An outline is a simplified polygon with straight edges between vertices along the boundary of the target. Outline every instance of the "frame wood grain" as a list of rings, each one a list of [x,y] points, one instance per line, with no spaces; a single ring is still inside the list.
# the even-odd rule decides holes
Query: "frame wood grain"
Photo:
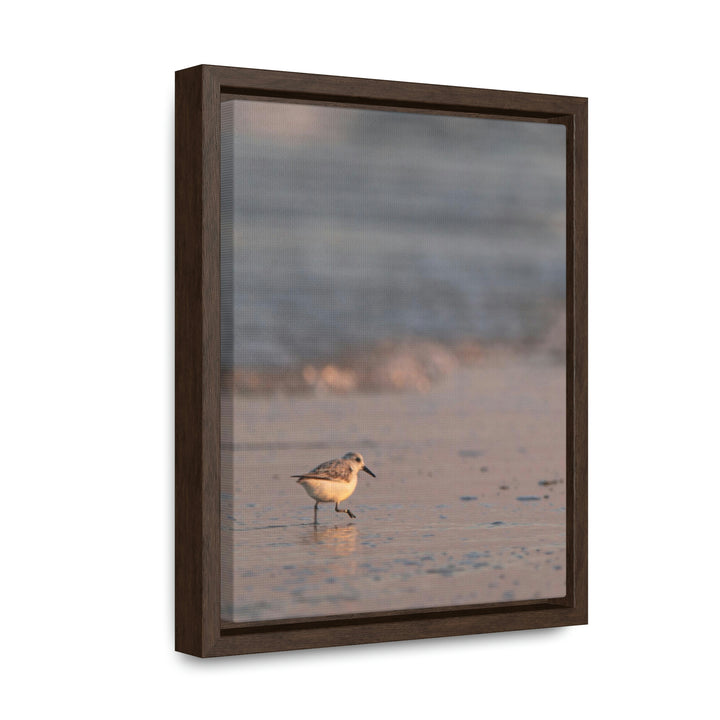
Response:
[[[203,657],[585,624],[588,618],[587,365],[587,132],[588,104],[586,98],[489,90],[201,65],[176,72],[176,178],[175,201],[176,240],[175,489],[175,574],[176,650]],[[567,129],[567,365],[567,595],[559,599],[384,613],[372,613],[235,625],[221,622],[220,606],[220,101],[229,95],[280,101],[512,119],[564,124]]]

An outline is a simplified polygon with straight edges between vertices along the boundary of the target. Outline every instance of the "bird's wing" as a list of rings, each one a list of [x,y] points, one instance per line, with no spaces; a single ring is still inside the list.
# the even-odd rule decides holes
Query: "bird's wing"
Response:
[[[291,476],[301,479],[313,479],[324,480],[334,482],[349,482],[349,477],[352,469],[347,461],[340,459],[336,459],[322,463],[307,473],[302,475],[295,475]]]

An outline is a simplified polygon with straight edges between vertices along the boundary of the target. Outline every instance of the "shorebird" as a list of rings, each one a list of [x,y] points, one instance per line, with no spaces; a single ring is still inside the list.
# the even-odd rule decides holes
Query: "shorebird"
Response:
[[[319,465],[307,473],[300,475],[293,475],[309,495],[315,500],[314,513],[314,524],[317,524],[317,509],[320,502],[335,502],[335,512],[347,513],[350,518],[357,517],[348,509],[339,509],[338,504],[350,496],[356,488],[358,479],[358,472],[362,470],[375,477],[374,473],[365,465],[363,457],[359,453],[353,452],[348,452],[342,458],[330,460]]]

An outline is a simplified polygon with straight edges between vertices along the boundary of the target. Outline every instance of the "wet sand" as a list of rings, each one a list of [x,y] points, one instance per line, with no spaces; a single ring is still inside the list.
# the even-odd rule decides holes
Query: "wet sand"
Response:
[[[527,357],[501,353],[471,367],[462,367],[424,392],[368,394],[363,393],[264,397],[236,395],[234,412],[233,483],[225,482],[222,497],[223,585],[222,616],[228,623],[562,597],[565,593],[565,367],[546,356]],[[317,526],[313,525],[313,501],[291,477],[350,450],[359,451],[378,478],[362,473],[356,492],[340,506],[350,508],[358,519],[334,512],[333,505],[320,504]]]

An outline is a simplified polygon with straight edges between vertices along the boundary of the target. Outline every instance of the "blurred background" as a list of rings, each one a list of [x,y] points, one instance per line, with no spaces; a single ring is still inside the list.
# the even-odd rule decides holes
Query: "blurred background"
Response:
[[[223,244],[234,274],[225,285],[223,365],[234,368],[236,391],[301,390],[321,386],[334,390],[422,389],[459,361],[476,357],[481,348],[501,343],[525,349],[543,342],[554,331],[553,351],[564,361],[565,227],[565,127],[560,125],[239,100],[223,103]]]

